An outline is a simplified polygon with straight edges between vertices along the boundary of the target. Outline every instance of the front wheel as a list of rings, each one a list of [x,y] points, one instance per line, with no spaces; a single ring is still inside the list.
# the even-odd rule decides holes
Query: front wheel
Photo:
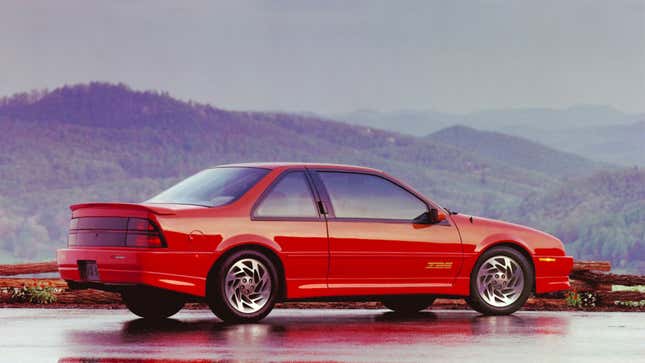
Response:
[[[121,294],[126,307],[134,314],[146,319],[152,319],[154,320],[167,318],[175,314],[182,309],[185,303],[185,299],[180,295],[173,292],[155,288],[154,287],[135,287],[124,290]]]
[[[207,289],[207,303],[215,315],[227,322],[254,322],[260,320],[270,313],[274,306],[277,298],[279,285],[277,270],[273,262],[262,253],[252,250],[241,250],[230,255],[219,265],[212,279],[209,278]]]
[[[495,247],[482,254],[471,273],[470,290],[470,296],[465,300],[473,309],[485,315],[505,315],[513,313],[522,307],[530,295],[534,282],[534,274],[532,266],[523,254],[511,247]]]
[[[391,297],[383,300],[382,302],[385,307],[395,312],[403,314],[413,314],[425,309],[431,305],[434,301],[436,297],[420,296],[398,296],[396,297]]]

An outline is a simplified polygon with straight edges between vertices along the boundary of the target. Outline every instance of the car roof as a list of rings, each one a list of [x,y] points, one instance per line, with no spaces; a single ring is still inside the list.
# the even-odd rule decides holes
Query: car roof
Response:
[[[251,162],[249,163],[242,163],[219,165],[216,167],[252,167],[272,169],[283,168],[297,168],[302,167],[314,169],[320,168],[321,169],[339,169],[346,170],[370,172],[383,173],[381,170],[367,167],[343,164],[325,163],[292,162]]]

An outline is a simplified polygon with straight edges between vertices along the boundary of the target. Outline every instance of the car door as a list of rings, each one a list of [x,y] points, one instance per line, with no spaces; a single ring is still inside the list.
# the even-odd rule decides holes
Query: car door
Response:
[[[287,286],[287,293],[291,298],[314,296],[318,295],[327,290],[328,260],[328,237],[324,217],[319,213],[317,201],[308,175],[304,170],[288,170],[279,175],[273,183],[267,188],[253,208],[252,216],[254,229],[251,233],[269,236],[280,246]]]
[[[337,170],[317,170],[313,175],[326,209],[330,251],[330,265],[328,285],[333,294],[358,294],[437,293],[449,291],[462,262],[462,252],[460,238],[456,227],[447,221],[435,224],[414,223],[415,218],[428,211],[430,206],[417,195],[385,175]]]

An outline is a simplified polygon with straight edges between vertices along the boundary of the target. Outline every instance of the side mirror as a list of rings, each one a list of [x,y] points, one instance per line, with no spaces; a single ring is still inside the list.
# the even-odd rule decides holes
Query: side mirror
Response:
[[[439,223],[445,220],[446,220],[446,216],[444,212],[440,212],[435,208],[431,208],[429,212],[429,217],[431,224],[434,224]]]
[[[446,220],[446,216],[444,212],[440,212],[435,208],[431,208],[429,211],[424,213],[416,218],[415,217],[414,223],[419,224],[436,224],[442,221]]]

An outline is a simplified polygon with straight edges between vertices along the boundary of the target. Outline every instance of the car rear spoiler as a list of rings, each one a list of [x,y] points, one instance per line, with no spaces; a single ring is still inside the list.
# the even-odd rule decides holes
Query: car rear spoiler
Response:
[[[127,209],[148,212],[159,215],[171,215],[175,214],[175,211],[169,208],[158,206],[148,205],[129,203],[85,203],[81,204],[75,204],[70,206],[71,211],[75,211],[81,209]]]

